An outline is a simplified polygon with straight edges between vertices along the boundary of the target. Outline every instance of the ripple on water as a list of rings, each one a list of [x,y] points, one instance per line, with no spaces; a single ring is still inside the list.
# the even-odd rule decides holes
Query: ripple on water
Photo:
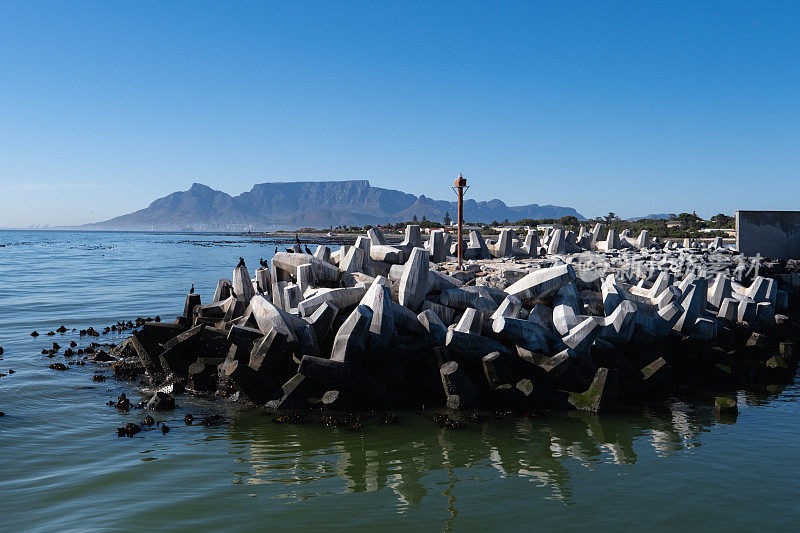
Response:
[[[51,360],[38,353],[55,340],[64,347],[73,338],[83,347],[95,339],[80,338],[76,332],[35,339],[27,336],[33,328],[43,334],[63,324],[69,328],[100,327],[139,316],[175,317],[192,282],[204,299],[211,297],[219,277],[228,277],[241,254],[251,266],[272,255],[276,242],[256,236],[25,232],[0,233],[0,285],[8,312],[0,313],[0,370],[13,367],[18,373],[0,378],[0,456],[0,497],[4,512],[3,529],[32,531],[153,528],[191,531],[200,529],[248,531],[265,526],[319,529],[334,524],[354,528],[496,529],[500,527],[543,528],[610,528],[622,522],[644,524],[650,529],[673,529],[686,526],[735,529],[792,528],[800,517],[795,501],[800,485],[792,467],[800,453],[797,431],[799,386],[738,395],[740,414],[733,425],[718,424],[708,401],[680,402],[607,416],[545,413],[532,417],[488,418],[457,431],[438,428],[428,414],[401,413],[397,426],[366,425],[362,431],[307,425],[273,424],[263,412],[181,396],[175,413],[158,414],[173,429],[166,435],[151,429],[131,438],[117,438],[115,428],[144,418],[141,409],[122,413],[105,404],[125,391],[135,404],[145,397],[131,382],[92,382],[93,364],[58,373],[47,368]],[[227,422],[218,426],[184,425],[183,416],[190,411],[197,417],[222,411]],[[99,339],[117,341],[125,335],[109,335]]]

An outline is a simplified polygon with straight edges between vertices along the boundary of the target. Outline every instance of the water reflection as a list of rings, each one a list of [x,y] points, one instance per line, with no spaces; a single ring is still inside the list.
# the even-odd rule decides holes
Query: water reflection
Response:
[[[701,437],[719,422],[733,423],[736,419],[718,420],[708,402],[699,407],[687,401],[674,401],[666,407],[651,407],[623,414],[609,415],[575,412],[501,418],[489,416],[460,430],[441,429],[426,415],[403,413],[399,425],[367,427],[359,432],[341,428],[329,429],[313,423],[302,425],[278,425],[270,422],[271,415],[257,412],[245,413],[230,426],[230,438],[238,447],[242,464],[247,470],[236,473],[236,483],[281,485],[280,497],[297,501],[323,494],[367,492],[389,489],[395,494],[397,512],[416,506],[431,492],[445,496],[451,518],[456,515],[456,486],[463,481],[478,482],[499,478],[525,479],[544,490],[540,497],[572,503],[571,473],[576,466],[597,470],[607,464],[634,465],[642,454],[664,457],[684,453],[701,445]],[[742,394],[737,399],[743,404],[766,402],[780,391],[762,395]]]

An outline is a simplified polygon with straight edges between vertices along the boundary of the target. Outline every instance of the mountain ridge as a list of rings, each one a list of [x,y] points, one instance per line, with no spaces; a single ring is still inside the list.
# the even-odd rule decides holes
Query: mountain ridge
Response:
[[[152,201],[148,207],[104,221],[81,225],[80,229],[112,230],[191,231],[269,231],[277,229],[320,228],[343,225],[384,224],[412,220],[414,216],[440,222],[448,211],[453,218],[457,210],[456,202],[437,200],[400,191],[371,186],[368,180],[345,180],[341,181],[326,181],[268,182],[255,184],[250,190],[234,196],[197,182],[185,191],[177,191]],[[520,206],[509,206],[500,200],[479,201],[469,199],[464,202],[465,219],[470,222],[488,223],[496,220],[558,218],[569,215],[585,220],[574,208],[561,206],[532,204]]]

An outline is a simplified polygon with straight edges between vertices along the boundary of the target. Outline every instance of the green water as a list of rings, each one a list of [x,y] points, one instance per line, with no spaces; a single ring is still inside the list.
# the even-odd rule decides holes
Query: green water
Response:
[[[91,377],[104,369],[91,363],[58,373],[47,366],[64,358],[49,359],[39,353],[55,340],[64,347],[71,339],[88,344],[74,333],[33,339],[29,331],[106,325],[123,318],[160,314],[166,318],[181,310],[186,290],[192,282],[207,299],[219,277],[227,277],[241,254],[251,265],[273,253],[275,243],[255,238],[101,233],[0,232],[0,337],[0,372],[17,371],[0,379],[0,475],[1,531],[62,531],[197,530],[256,531],[272,529],[427,530],[556,530],[705,529],[731,531],[774,529],[793,530],[800,517],[798,467],[800,448],[800,388],[796,385],[770,391],[723,391],[739,399],[740,414],[736,420],[715,420],[710,394],[671,400],[667,406],[649,406],[601,416],[584,413],[539,413],[524,417],[495,417],[488,413],[459,430],[439,428],[428,412],[399,412],[397,425],[381,425],[377,417],[365,421],[362,429],[328,428],[315,420],[299,425],[273,423],[274,413],[180,395],[177,409],[163,417],[171,432],[145,431],[133,438],[117,438],[116,427],[143,419],[142,410],[121,413],[105,404],[124,392],[137,401],[146,396],[135,383],[116,381],[94,382]],[[226,421],[218,426],[184,425],[183,416],[191,411],[196,417],[221,412]]]

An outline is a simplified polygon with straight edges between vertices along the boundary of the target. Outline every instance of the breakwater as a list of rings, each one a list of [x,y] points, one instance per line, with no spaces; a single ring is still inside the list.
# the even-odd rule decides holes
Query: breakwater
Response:
[[[170,394],[187,390],[245,401],[279,410],[315,407],[349,410],[369,410],[393,408],[446,407],[454,411],[469,409],[527,410],[549,408],[613,411],[618,403],[639,403],[668,395],[675,387],[706,387],[789,382],[797,366],[797,327],[792,317],[793,275],[785,262],[751,261],[715,241],[710,243],[658,243],[646,236],[617,235],[600,224],[576,235],[555,226],[543,234],[531,229],[523,239],[505,229],[494,243],[473,232],[466,246],[466,270],[454,270],[452,235],[434,230],[425,243],[418,226],[408,226],[404,241],[390,245],[377,228],[335,251],[321,244],[313,252],[299,243],[261,264],[252,277],[242,258],[230,277],[221,279],[208,304],[193,292],[187,296],[182,314],[172,323],[147,322],[110,352],[116,376],[146,379],[159,389],[147,405],[158,410],[175,404]],[[723,414],[736,410],[723,398],[717,408]],[[782,269],[782,278],[757,274]]]

